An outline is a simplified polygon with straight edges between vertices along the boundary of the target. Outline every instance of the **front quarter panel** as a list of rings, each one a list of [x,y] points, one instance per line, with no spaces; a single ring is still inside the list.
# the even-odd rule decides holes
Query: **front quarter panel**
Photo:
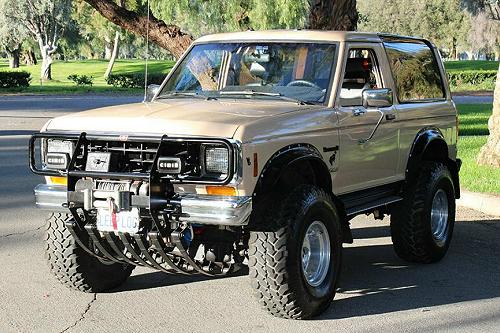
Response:
[[[242,180],[238,188],[239,195],[252,195],[264,167],[271,157],[278,151],[290,145],[298,145],[302,144],[312,146],[320,153],[323,160],[332,174],[334,176],[337,165],[336,153],[339,145],[337,122],[337,113],[331,108],[321,106],[284,114],[255,122],[240,127],[235,134],[235,139],[242,142],[243,167],[242,174]],[[254,167],[257,171],[254,175]]]

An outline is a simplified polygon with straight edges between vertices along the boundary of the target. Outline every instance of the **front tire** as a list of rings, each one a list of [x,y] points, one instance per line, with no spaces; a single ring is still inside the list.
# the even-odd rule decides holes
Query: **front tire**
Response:
[[[407,261],[421,263],[430,263],[439,261],[444,257],[450,245],[455,219],[455,193],[452,178],[449,170],[444,164],[436,162],[424,162],[420,168],[419,173],[414,183],[409,185],[404,194],[404,199],[394,207],[391,216],[391,235],[396,254],[401,258]]]
[[[340,220],[336,209],[329,195],[321,189],[310,185],[301,185],[284,197],[279,208],[270,213],[264,224],[270,228],[265,231],[256,231],[251,233],[249,243],[249,264],[252,286],[261,305],[275,316],[296,319],[306,319],[321,313],[329,306],[334,298],[341,265],[342,241]]]
[[[127,264],[111,263],[113,264],[105,264],[95,257],[89,254],[78,245],[66,227],[65,222],[72,219],[72,215],[60,213],[53,213],[47,221],[46,234],[46,249],[45,254],[49,267],[51,271],[61,283],[72,289],[87,292],[100,292],[109,290],[117,287],[124,283],[131,273],[135,266]]]

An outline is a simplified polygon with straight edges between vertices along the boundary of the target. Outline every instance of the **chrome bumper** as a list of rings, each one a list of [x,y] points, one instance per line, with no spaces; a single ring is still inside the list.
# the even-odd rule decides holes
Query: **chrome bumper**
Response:
[[[182,222],[186,222],[199,224],[240,226],[248,224],[248,220],[252,210],[252,201],[251,197],[217,196],[204,195],[186,194],[180,196],[181,215],[178,219]],[[62,205],[67,203],[67,186],[40,184],[35,187],[35,198],[37,207],[43,209],[54,211],[68,212],[67,208]]]
[[[181,196],[181,208],[182,214],[181,221],[200,224],[223,225],[241,226],[248,224],[248,219],[252,210],[252,201],[251,197],[236,197],[222,196],[200,195],[189,195]]]
[[[69,210],[62,205],[67,203],[67,190],[66,186],[62,185],[54,185],[40,184],[35,187],[34,191],[35,197],[35,201],[37,208],[48,210],[61,212],[65,212],[69,213]]]

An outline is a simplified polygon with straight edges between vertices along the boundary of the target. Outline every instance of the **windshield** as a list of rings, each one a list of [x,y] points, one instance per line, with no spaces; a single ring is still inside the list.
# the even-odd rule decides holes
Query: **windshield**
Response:
[[[172,74],[159,95],[159,98],[200,95],[205,97],[258,98],[282,98],[311,103],[323,103],[326,97],[332,73],[335,54],[335,45],[331,44],[301,43],[212,43],[195,45]]]

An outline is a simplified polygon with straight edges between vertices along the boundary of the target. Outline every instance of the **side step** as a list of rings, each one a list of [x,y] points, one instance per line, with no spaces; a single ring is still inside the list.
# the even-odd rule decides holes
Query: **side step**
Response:
[[[346,213],[348,217],[365,212],[369,211],[375,208],[390,204],[403,200],[403,198],[398,196],[393,195],[395,196],[391,196],[384,198],[378,199],[374,201],[369,202],[346,209]]]
[[[402,183],[400,181],[395,183],[387,184],[385,185],[363,190],[341,195],[339,195],[339,198],[342,202],[344,206],[348,217],[352,217],[357,214],[368,212],[373,209],[394,203],[402,200],[403,198],[399,195]]]

